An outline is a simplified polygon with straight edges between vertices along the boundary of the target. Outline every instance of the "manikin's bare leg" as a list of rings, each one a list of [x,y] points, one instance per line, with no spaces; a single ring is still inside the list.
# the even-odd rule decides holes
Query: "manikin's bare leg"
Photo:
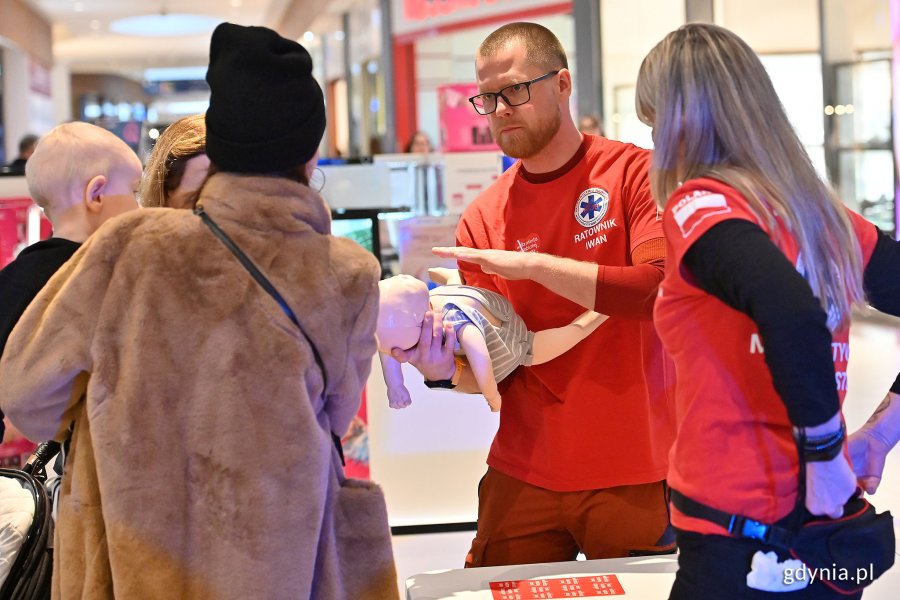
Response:
[[[465,324],[459,328],[457,335],[461,347],[465,353],[467,360],[481,392],[494,412],[500,411],[501,400],[484,336],[480,330],[473,324]]]
[[[556,328],[539,331],[534,334],[533,343],[533,365],[538,365],[556,358],[570,349],[589,335],[609,317],[593,311],[586,311],[568,325]]]

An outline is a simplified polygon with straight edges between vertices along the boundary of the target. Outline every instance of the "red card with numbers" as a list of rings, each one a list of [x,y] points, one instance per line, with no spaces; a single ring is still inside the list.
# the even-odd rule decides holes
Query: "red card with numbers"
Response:
[[[490,582],[490,587],[494,600],[552,600],[570,598],[599,598],[626,594],[615,574],[607,575],[599,575],[557,578],[549,578]]]

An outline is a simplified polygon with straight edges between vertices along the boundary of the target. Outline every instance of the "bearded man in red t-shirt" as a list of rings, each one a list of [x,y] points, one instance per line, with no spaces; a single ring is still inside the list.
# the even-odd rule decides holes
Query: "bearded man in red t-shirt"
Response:
[[[435,249],[440,255],[457,257],[465,283],[503,294],[533,332],[569,323],[587,307],[611,318],[575,348],[546,364],[519,368],[499,384],[503,402],[499,428],[488,457],[489,468],[479,487],[478,530],[466,563],[467,567],[572,560],[581,552],[591,559],[674,551],[674,536],[669,528],[664,479],[674,431],[664,355],[652,325],[652,308],[663,273],[664,243],[658,211],[651,198],[647,175],[650,153],[634,146],[579,132],[568,109],[573,80],[560,42],[548,29],[532,23],[513,23],[496,30],[483,41],[475,63],[480,94],[471,99],[474,109],[487,118],[494,138],[506,155],[520,159],[466,209],[457,230],[457,249]],[[419,345],[408,351],[394,349],[394,357],[418,367],[431,387],[454,387],[459,391],[478,392],[469,369],[453,362],[454,332],[436,316],[428,314]]]

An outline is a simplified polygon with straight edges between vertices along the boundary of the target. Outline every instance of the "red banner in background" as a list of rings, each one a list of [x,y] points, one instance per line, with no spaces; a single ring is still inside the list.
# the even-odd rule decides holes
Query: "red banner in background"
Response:
[[[29,212],[34,204],[30,198],[0,198],[0,268],[4,267],[15,258],[18,253],[28,245],[28,218]],[[45,239],[50,237],[52,231],[49,221],[41,213],[40,222],[40,232],[39,239]]]
[[[356,416],[352,422],[349,430],[341,441],[345,459],[345,473],[347,477],[362,479],[370,479],[368,432],[366,394],[364,388],[362,396],[360,407]]]
[[[476,113],[468,99],[479,93],[476,83],[469,84],[455,84],[445,85],[437,87],[439,107],[439,123],[441,134],[441,150],[445,152],[487,151],[499,149],[492,138],[486,117]]]
[[[615,574],[600,575],[557,578],[547,578],[524,580],[496,581],[489,584],[494,600],[551,600],[569,598],[598,598],[626,594]]]
[[[479,7],[483,3],[482,0],[403,0],[403,17],[409,20],[419,21],[452,14],[462,9],[474,9]],[[489,4],[494,4],[497,0],[485,0]]]

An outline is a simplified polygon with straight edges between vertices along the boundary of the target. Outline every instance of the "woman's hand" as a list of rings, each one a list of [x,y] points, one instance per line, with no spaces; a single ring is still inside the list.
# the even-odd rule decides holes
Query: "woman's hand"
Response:
[[[805,505],[811,514],[836,519],[843,515],[843,507],[856,490],[856,476],[842,451],[832,461],[815,461],[806,463],[806,494]]]
[[[879,486],[883,472],[887,455],[891,448],[889,442],[880,433],[865,426],[863,428],[849,436],[848,442],[850,455],[854,471],[860,485],[869,494],[874,494]]]
[[[872,494],[877,490],[882,476],[887,455],[900,439],[900,394],[889,391],[866,423],[856,432],[849,437],[849,450],[854,469],[860,484],[867,493]]]

